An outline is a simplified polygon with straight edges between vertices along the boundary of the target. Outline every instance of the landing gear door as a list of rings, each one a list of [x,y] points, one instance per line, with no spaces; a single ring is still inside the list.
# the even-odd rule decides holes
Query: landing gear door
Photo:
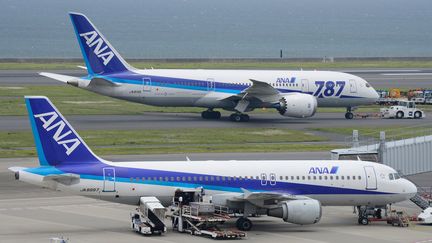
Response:
[[[112,167],[106,167],[104,168],[103,169],[103,177],[104,181],[103,182],[103,192],[114,192],[115,190],[115,180],[116,182],[115,173],[115,169]]]
[[[373,166],[366,166],[364,167],[366,179],[366,190],[377,190],[377,179],[375,171]]]
[[[149,78],[143,78],[142,81],[142,89],[143,93],[146,93],[151,92],[151,79]]]
[[[355,80],[349,80],[350,88],[350,92],[353,93],[357,93],[357,89],[356,82]]]

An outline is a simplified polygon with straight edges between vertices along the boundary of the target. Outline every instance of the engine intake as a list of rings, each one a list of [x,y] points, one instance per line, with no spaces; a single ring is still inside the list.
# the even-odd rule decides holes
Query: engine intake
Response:
[[[303,200],[299,200],[285,201],[280,204],[280,207],[269,209],[267,214],[270,216],[281,218],[286,222],[303,225],[314,224],[320,221],[322,213],[321,205],[319,201],[312,199],[305,199]]]
[[[285,94],[279,101],[279,106],[278,110],[281,115],[289,117],[294,117],[301,118],[310,117],[314,115],[316,111],[317,107],[317,99],[313,96],[308,94],[298,93],[292,93],[290,94]]]

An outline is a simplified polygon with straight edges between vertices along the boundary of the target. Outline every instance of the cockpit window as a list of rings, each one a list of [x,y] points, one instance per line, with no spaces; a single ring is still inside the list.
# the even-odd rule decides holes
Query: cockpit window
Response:
[[[368,88],[372,86],[370,84],[366,82],[365,86],[366,84],[366,88],[367,86]]]
[[[397,173],[390,173],[389,175],[389,179],[392,180],[396,180],[401,178],[399,174]]]

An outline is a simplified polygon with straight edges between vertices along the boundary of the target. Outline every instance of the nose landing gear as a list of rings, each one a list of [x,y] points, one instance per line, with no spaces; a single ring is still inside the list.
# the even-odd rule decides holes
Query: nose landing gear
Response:
[[[352,112],[352,108],[351,107],[347,107],[346,113],[345,114],[345,118],[351,120],[349,119],[353,119],[354,116]]]

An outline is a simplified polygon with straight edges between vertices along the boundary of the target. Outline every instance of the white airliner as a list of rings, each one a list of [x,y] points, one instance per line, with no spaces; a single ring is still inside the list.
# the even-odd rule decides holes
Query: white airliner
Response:
[[[234,121],[249,121],[249,116],[243,113],[259,108],[274,108],[283,116],[300,118],[313,116],[317,107],[346,107],[348,112],[344,115],[348,119],[353,119],[351,109],[357,106],[375,103],[379,96],[372,86],[362,78],[346,73],[326,71],[291,71],[283,70],[279,71],[263,70],[160,70],[154,69],[138,70],[132,67],[123,59],[102,34],[83,14],[75,13],[69,13],[71,18],[89,75],[81,78],[44,72],[41,75],[61,81],[77,87],[115,98],[157,106],[192,107],[203,107],[208,109],[202,112],[202,117],[206,119],[220,119],[221,113],[213,110],[219,108],[235,112],[229,118]]]
[[[142,196],[155,196],[165,205],[171,204],[176,189],[187,190],[198,189],[204,191],[206,195],[210,196],[215,204],[227,206],[237,212],[243,213],[244,217],[238,219],[237,225],[240,229],[249,230],[252,225],[247,216],[254,214],[265,214],[283,219],[284,221],[296,224],[315,224],[321,219],[322,205],[358,206],[381,206],[410,199],[417,193],[416,185],[407,180],[399,177],[395,170],[383,164],[361,161],[336,161],[316,160],[294,161],[285,160],[277,161],[272,160],[226,161],[111,162],[102,159],[94,154],[60,113],[46,97],[25,97],[26,103],[40,163],[39,167],[31,168],[13,167],[9,169],[15,172],[16,179],[40,186],[66,191],[85,196],[120,203],[138,205]],[[358,222],[368,221],[361,213]]]

